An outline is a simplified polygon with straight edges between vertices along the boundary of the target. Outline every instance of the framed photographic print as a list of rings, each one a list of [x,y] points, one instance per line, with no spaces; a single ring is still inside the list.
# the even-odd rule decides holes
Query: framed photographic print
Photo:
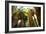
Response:
[[[40,31],[44,31],[45,29],[45,4],[44,3],[34,2],[26,2],[14,1],[5,1],[5,32],[8,33],[13,32],[11,33],[16,32],[29,32]]]

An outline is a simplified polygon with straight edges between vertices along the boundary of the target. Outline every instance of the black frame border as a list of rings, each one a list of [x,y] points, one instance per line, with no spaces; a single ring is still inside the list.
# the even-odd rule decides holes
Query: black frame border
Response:
[[[45,3],[35,2],[24,2],[20,1],[22,2],[18,1],[5,1],[5,33],[14,33],[25,32],[34,32],[41,31],[45,31]],[[16,31],[9,31],[9,3],[17,3],[28,4],[32,4],[43,5],[43,29],[33,30],[28,30]]]

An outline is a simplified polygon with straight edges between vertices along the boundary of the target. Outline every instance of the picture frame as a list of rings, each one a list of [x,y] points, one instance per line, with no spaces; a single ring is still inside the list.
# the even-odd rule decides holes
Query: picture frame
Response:
[[[5,33],[16,33],[17,32],[18,33],[18,32],[36,32],[36,31],[44,31],[45,30],[45,3],[40,3],[41,2],[5,1]],[[28,6],[26,8],[28,7],[28,8],[31,8],[32,9],[32,7],[35,7],[36,10],[37,10],[36,12],[39,14],[40,13],[40,15],[38,17],[40,16],[40,18],[39,18],[41,20],[39,21],[41,23],[41,26],[40,25],[36,27],[30,26],[30,27],[25,26],[21,28],[21,27],[15,26],[15,27],[12,27],[12,25],[13,24],[12,21],[13,19],[11,17],[12,16],[12,13],[15,13],[11,11],[14,11],[14,8],[12,8],[17,6],[17,7],[21,7],[22,6],[25,7],[25,6]],[[26,10],[28,10],[26,9]],[[16,12],[16,10],[15,11]],[[38,11],[38,10],[40,10]],[[38,13],[38,12],[40,12]],[[20,9],[20,8],[19,8]],[[21,9],[22,9],[22,8]],[[28,11],[29,12],[29,11]],[[25,18],[24,18],[25,19]],[[12,24],[11,24],[12,23]]]

